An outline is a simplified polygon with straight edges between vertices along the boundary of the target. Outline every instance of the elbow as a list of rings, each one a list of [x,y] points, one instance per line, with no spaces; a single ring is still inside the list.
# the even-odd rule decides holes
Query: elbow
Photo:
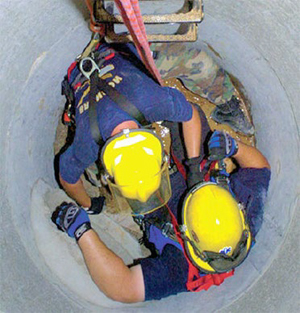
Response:
[[[113,299],[112,300],[123,303],[128,303],[126,304],[132,303],[136,303],[141,302],[144,300],[139,300],[139,299],[135,297],[121,296],[117,295],[109,298]]]
[[[136,303],[145,301],[142,299],[137,295],[128,291],[121,292],[123,291],[119,290],[110,291],[106,290],[101,290],[98,285],[99,290],[104,293],[107,297],[114,301],[122,303]]]
[[[120,277],[119,282],[116,284],[115,282],[104,284],[103,285],[103,281],[98,281],[98,283],[94,280],[95,283],[101,292],[102,292],[109,298],[114,301],[125,303],[136,303],[145,301],[145,288],[143,280],[138,279],[134,281],[128,279],[124,281]]]

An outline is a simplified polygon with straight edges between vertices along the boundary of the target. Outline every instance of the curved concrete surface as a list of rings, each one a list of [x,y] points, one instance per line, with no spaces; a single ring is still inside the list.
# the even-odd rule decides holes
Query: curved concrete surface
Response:
[[[269,196],[267,200],[263,227],[257,238],[257,243],[246,262],[236,270],[236,275],[221,286],[196,294],[182,294],[162,300],[134,305],[123,305],[109,300],[98,291],[89,278],[75,243],[66,236],[57,232],[48,219],[55,204],[66,197],[57,187],[53,174],[53,145],[57,123],[64,101],[60,95],[60,82],[68,65],[84,47],[90,36],[86,22],[87,14],[82,0],[62,1],[54,0],[49,2],[16,0],[12,2],[0,1],[1,35],[1,76],[1,137],[0,191],[1,199],[1,311],[6,312],[66,312],[154,312],[298,312],[300,307],[299,296],[299,209],[300,143],[299,69],[300,63],[299,26],[300,3],[296,0],[209,1],[205,4],[206,18],[199,28],[199,41],[193,45],[202,48],[213,55],[221,65],[241,81],[253,105],[252,113],[257,132],[258,146],[268,158],[273,170]],[[93,219],[93,224],[109,244],[127,261],[142,253],[131,236],[117,227],[106,215]],[[120,231],[115,237],[109,236],[109,229]]]

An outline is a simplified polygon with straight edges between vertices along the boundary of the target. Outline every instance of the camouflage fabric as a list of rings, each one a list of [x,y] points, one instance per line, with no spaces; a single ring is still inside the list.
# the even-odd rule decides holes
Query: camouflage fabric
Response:
[[[151,44],[151,49],[154,53],[155,63],[163,79],[167,79],[173,77],[180,79],[186,88],[217,105],[225,102],[231,99],[234,94],[235,88],[227,72],[223,69],[205,52],[201,50],[198,50],[183,43],[159,43],[157,44]]]

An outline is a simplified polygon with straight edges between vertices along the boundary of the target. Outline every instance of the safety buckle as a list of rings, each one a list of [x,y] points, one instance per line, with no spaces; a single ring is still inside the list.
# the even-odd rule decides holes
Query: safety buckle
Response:
[[[170,163],[168,167],[169,173],[169,175],[171,175],[177,172],[178,170],[177,165],[174,163]]]
[[[98,71],[99,74],[100,70],[98,66],[94,60],[90,57],[87,57],[80,60],[79,66],[80,70],[85,77],[90,80],[90,77],[95,70]]]
[[[214,169],[210,171],[210,175],[211,181],[212,181],[222,186],[227,186],[229,184],[230,180],[229,181],[229,176],[224,173],[223,170],[216,170]]]
[[[216,183],[222,185],[227,185],[229,182],[229,178],[226,176],[224,175],[220,175],[216,177]]]

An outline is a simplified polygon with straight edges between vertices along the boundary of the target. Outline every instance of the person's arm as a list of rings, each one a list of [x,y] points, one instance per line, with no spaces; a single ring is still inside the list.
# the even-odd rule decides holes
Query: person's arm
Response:
[[[220,160],[231,157],[235,159],[241,168],[270,168],[270,164],[265,157],[256,147],[250,146],[234,139],[227,133],[223,131],[215,131],[212,135],[208,143],[209,151],[209,160]]]
[[[200,182],[203,181],[204,177],[200,169],[200,164],[204,155],[200,155],[201,148],[202,134],[202,128],[200,116],[198,111],[192,104],[193,115],[192,113],[192,118],[188,121],[182,123],[183,134],[186,151],[187,155],[187,159],[185,161],[186,170],[187,174],[187,183],[188,189]]]
[[[130,268],[125,265],[124,261],[108,248],[101,240],[95,231],[89,230],[79,239],[78,244],[84,257],[86,265],[93,280],[100,290],[108,297],[116,301],[128,303],[141,302],[145,300],[145,289],[142,270],[140,265],[137,265]]]
[[[238,163],[241,168],[269,168],[270,170],[270,165],[268,161],[262,153],[255,147],[250,146],[245,144],[241,142],[238,142],[238,148],[237,152],[233,157]]]
[[[60,182],[62,186],[68,195],[73,199],[80,205],[84,207],[89,208],[91,205],[91,199],[88,195],[83,185],[83,183],[80,178],[75,184],[71,184],[65,181],[60,174],[59,179],[60,177]]]
[[[95,231],[91,227],[89,216],[84,209],[72,203],[63,202],[53,213],[51,219],[61,231],[65,232],[72,238],[76,239],[84,258],[91,277],[99,289],[108,297],[116,301],[129,303],[145,301],[145,290],[143,274],[140,264],[129,268],[124,261],[108,248],[101,240]]]
[[[192,118],[188,121],[182,123],[184,140],[188,158],[190,159],[192,158],[199,157],[200,153],[201,137],[201,133],[202,129],[201,126],[201,122],[199,114],[196,108],[192,105],[193,113]]]

